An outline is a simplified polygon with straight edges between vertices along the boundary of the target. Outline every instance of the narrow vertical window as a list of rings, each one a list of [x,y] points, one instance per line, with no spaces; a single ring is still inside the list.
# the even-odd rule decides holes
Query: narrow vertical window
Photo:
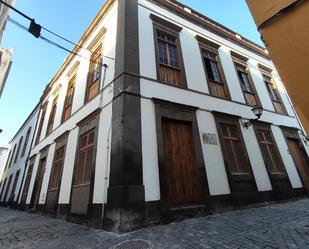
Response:
[[[278,89],[271,76],[272,75],[266,74],[262,72],[263,79],[264,81],[270,97],[274,106],[275,110],[279,113],[286,114],[286,111],[279,93]]]
[[[19,154],[23,139],[23,136],[22,136],[19,141],[16,154],[15,156],[14,163],[16,163],[18,158]]]
[[[58,96],[56,96],[53,101],[51,111],[49,118],[49,120],[47,128],[46,135],[48,135],[52,132],[54,123],[55,116],[57,108],[57,106]]]
[[[46,104],[42,107],[41,114],[41,115],[38,128],[36,138],[35,144],[38,144],[39,143],[42,131],[42,129],[46,113],[46,109],[47,105]]]
[[[16,150],[16,146],[18,145],[15,144],[13,149],[12,156],[10,159],[10,160],[9,166],[10,168],[13,163],[13,159],[15,162],[14,158]]]
[[[80,136],[79,143],[79,150],[75,176],[74,183],[74,185],[77,185],[90,184],[91,176],[91,172],[94,155],[95,145],[95,128],[93,128],[93,129],[84,134]]]
[[[282,164],[276,147],[273,140],[270,130],[265,129],[261,128],[257,128],[256,130],[261,147],[265,162],[268,167],[270,174],[285,174],[285,171]]]
[[[23,188],[21,200],[21,203],[24,204],[26,203],[27,195],[28,195],[29,187],[32,176],[33,169],[34,165],[34,158],[32,158],[31,160],[30,158],[28,169],[26,176],[25,181]]]
[[[96,49],[94,51],[91,56],[89,69],[87,86],[86,93],[86,102],[88,102],[92,99],[99,93],[100,89],[100,85],[102,69],[102,44],[100,43]]]
[[[66,121],[71,115],[72,109],[72,105],[74,96],[76,80],[76,73],[69,81],[66,95],[64,105],[63,113],[62,118],[62,122]]]
[[[157,68],[157,74],[158,80],[174,85],[185,87],[186,83],[184,68],[181,51],[180,41],[179,36],[179,32],[183,29],[176,25],[158,17],[151,14],[150,17],[152,19],[154,26],[155,45]]]
[[[31,131],[32,127],[29,127],[27,131],[27,132],[25,140],[22,151],[21,157],[23,157],[25,154],[27,147]]]
[[[250,172],[249,168],[247,164],[246,159],[244,155],[244,151],[243,146],[240,139],[240,136],[237,125],[227,124],[221,123],[220,126],[222,134],[223,142],[225,149],[226,149],[230,168],[231,175],[232,174],[236,175],[241,174],[249,174]]]
[[[229,93],[228,89],[224,75],[222,66],[220,60],[218,50],[220,45],[214,43],[200,36],[196,36],[197,41],[198,40],[200,48],[205,71],[209,88],[210,93],[211,95],[227,99],[229,99]]]
[[[260,102],[255,88],[248,69],[247,62],[248,59],[244,57],[233,52],[231,52],[233,59],[235,67],[236,72],[242,89],[245,100],[248,105],[253,106],[260,105]]]

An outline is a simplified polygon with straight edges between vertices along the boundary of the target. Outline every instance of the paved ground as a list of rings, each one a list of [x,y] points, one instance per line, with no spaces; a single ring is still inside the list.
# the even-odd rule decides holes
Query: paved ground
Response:
[[[153,244],[153,248],[157,248],[161,249],[165,248],[172,249],[180,248],[184,249],[207,248],[248,248],[252,249],[257,248],[302,248],[300,249],[309,248],[309,199],[304,199],[296,201],[269,206],[222,213],[202,218],[192,219],[166,225],[142,229],[125,235],[118,235],[97,230],[51,218],[2,208],[0,208],[0,248],[8,249],[37,248],[43,249],[50,248],[62,249],[63,248],[91,248],[110,249],[122,241],[141,239],[149,241]],[[142,247],[125,247],[129,249],[142,249]]]

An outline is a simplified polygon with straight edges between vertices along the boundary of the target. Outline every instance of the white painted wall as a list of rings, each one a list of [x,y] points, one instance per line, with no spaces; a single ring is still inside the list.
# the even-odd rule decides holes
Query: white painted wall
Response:
[[[282,132],[280,128],[276,126],[272,126],[271,128],[275,139],[277,143],[278,148],[282,158],[288,175],[292,186],[294,188],[299,188],[303,187],[302,183],[300,179],[295,165],[291,155],[289,153],[289,149]]]
[[[170,12],[147,0],[139,0],[139,24],[140,54],[141,94],[143,98],[141,103],[142,117],[143,171],[146,199],[148,201],[160,199],[157,147],[154,108],[151,98],[156,98],[176,103],[193,106],[199,108],[196,113],[200,132],[212,133],[217,134],[214,118],[211,112],[215,111],[239,116],[247,119],[256,118],[251,111],[252,107],[245,105],[245,101],[230,52],[234,51],[248,58],[248,67],[264,110],[261,120],[273,123],[275,127],[282,125],[299,128],[299,124],[293,113],[285,92],[278,87],[289,116],[276,113],[257,64],[262,64],[274,70],[273,76],[278,85],[278,79],[271,61],[229,40],[225,39]],[[188,89],[179,88],[157,82],[154,35],[153,30],[153,25],[150,14],[158,16],[183,28],[179,33]],[[204,70],[196,35],[204,37],[220,45],[219,54],[232,101],[228,101],[210,96]],[[229,194],[230,191],[223,160],[221,146],[202,144],[203,153],[209,186],[211,195]],[[255,179],[259,191],[267,191],[272,189],[255,133],[252,127],[245,129],[241,127]],[[289,156],[283,155],[285,164],[294,189],[302,186],[294,164],[292,164]],[[287,146],[285,141],[274,127],[275,137],[282,155]]]
[[[215,121],[213,115],[209,112],[198,110],[196,113],[198,124],[199,130],[204,159],[207,176],[208,183],[209,187],[210,195],[216,195],[229,194],[230,190],[227,176],[225,168],[224,161],[217,130]],[[217,145],[206,144],[202,143],[202,133],[207,133],[216,134],[218,143]]]

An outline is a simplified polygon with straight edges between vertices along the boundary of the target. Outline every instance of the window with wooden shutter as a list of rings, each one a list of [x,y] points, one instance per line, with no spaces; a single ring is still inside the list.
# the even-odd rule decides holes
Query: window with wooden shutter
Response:
[[[172,84],[182,86],[184,85],[184,81],[181,62],[180,61],[180,56],[179,39],[176,35],[163,32],[162,30],[156,29],[157,51],[158,63],[159,69],[159,80]]]
[[[286,111],[281,98],[277,87],[274,81],[273,80],[271,75],[267,74],[262,72],[263,79],[264,81],[270,97],[274,106],[275,110],[279,113],[286,114]]]
[[[62,118],[62,122],[66,121],[69,117],[70,118],[72,110],[72,105],[74,96],[76,80],[76,73],[69,81],[66,95],[64,105]]]
[[[23,140],[23,136],[22,136],[19,141],[17,151],[15,157],[14,163],[16,163],[18,158],[21,146]]]
[[[64,160],[65,146],[62,146],[62,147],[56,150],[55,155],[54,161],[51,174],[50,179],[48,190],[49,191],[58,190],[60,186],[61,176],[62,172],[62,168]]]
[[[247,63],[248,58],[243,57],[243,56],[231,51],[232,58],[234,62],[235,69],[242,89],[245,100],[248,105],[253,106],[260,105],[260,102],[252,79],[248,68]]]
[[[80,136],[79,143],[79,149],[77,162],[74,181],[74,185],[79,185],[90,184],[91,178],[91,171],[95,153],[95,128],[92,128],[92,129],[85,133]]]
[[[38,144],[40,140],[42,129],[43,126],[46,113],[47,104],[46,104],[42,107],[40,120],[37,132],[35,144]]]
[[[247,161],[244,155],[245,155],[243,145],[240,138],[240,134],[237,126],[236,125],[220,123],[220,126],[222,134],[224,145],[225,148],[227,153],[226,154],[228,158],[230,171],[232,175],[245,174],[250,174],[250,170],[247,164]]]
[[[27,132],[25,140],[22,151],[21,157],[23,157],[25,154],[27,147],[31,131],[32,127],[29,127],[27,131]]]
[[[216,44],[212,45],[216,47],[213,47],[207,44],[211,44],[213,43],[203,38],[198,37],[196,38],[200,41],[199,43],[201,51],[203,61],[208,83],[210,94],[214,96],[223,98],[228,99],[230,99],[228,89],[224,75],[218,52],[219,45]]]
[[[284,169],[277,149],[274,143],[270,130],[261,128],[256,129],[262,152],[264,156],[264,158],[271,174],[285,174],[285,170]]]
[[[87,86],[86,93],[86,102],[88,102],[92,99],[98,94],[100,90],[100,86],[102,70],[102,43],[100,43],[94,51],[91,56],[89,69]]]
[[[57,106],[58,96],[56,96],[53,101],[51,111],[49,118],[49,120],[47,128],[46,135],[48,135],[52,132],[54,123],[55,116],[57,108]]]

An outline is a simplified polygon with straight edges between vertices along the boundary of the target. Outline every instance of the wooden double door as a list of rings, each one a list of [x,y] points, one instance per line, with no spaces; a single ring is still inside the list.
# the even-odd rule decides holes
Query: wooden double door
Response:
[[[165,106],[158,105],[157,108],[157,128],[158,132],[159,162],[160,183],[161,195],[161,199],[169,210],[175,209],[193,207],[205,205],[208,193],[208,187],[207,182],[205,185],[206,177],[206,173],[204,163],[202,157],[201,147],[198,132],[194,111],[188,112],[183,112],[179,110],[164,109]]]
[[[46,166],[46,157],[42,158],[41,158],[38,166],[37,173],[34,185],[31,199],[30,208],[35,209],[36,209],[39,203],[39,199],[42,185],[44,175]]]

